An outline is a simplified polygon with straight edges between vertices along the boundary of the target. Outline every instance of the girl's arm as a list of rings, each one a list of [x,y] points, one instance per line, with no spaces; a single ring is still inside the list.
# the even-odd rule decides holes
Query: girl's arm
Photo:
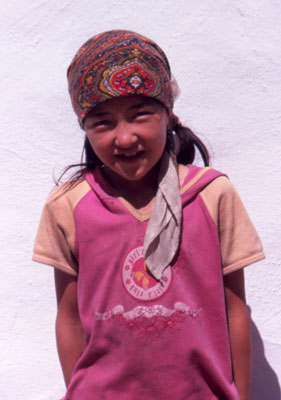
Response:
[[[65,382],[67,387],[68,386],[75,365],[82,353],[83,345],[83,331],[80,320],[78,308],[77,295],[77,278],[63,272],[59,270],[55,269],[55,283],[58,309],[57,307],[56,330],[56,336],[58,353],[63,372]]]
[[[250,400],[250,395],[251,362],[251,340],[249,319],[249,315],[246,303],[244,281],[244,271],[242,269],[225,276],[224,280],[227,310],[232,357],[234,378],[235,383],[241,400]]]

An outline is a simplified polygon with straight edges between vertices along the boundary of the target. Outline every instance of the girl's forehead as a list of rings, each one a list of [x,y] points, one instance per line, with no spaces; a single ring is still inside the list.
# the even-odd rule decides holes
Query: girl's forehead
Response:
[[[120,110],[125,111],[145,106],[151,106],[159,108],[163,107],[161,103],[158,101],[148,97],[139,95],[135,95],[131,96],[124,96],[111,99],[98,104],[95,108],[90,111],[88,115],[95,115],[99,113],[106,112],[113,112],[116,110]]]

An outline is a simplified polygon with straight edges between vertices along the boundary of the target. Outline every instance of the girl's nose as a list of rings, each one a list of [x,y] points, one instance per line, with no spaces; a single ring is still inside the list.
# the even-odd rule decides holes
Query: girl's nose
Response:
[[[137,136],[135,132],[134,133],[133,125],[129,123],[121,123],[116,126],[115,131],[115,144],[119,147],[128,148],[135,144],[137,141]]]

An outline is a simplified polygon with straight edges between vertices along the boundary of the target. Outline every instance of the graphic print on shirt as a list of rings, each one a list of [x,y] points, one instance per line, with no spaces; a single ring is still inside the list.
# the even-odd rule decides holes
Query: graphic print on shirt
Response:
[[[148,272],[145,263],[143,246],[140,246],[133,249],[128,253],[122,266],[122,281],[125,289],[129,295],[138,300],[143,301],[149,301],[157,299],[163,296],[169,288],[172,280],[172,270],[170,266],[166,268],[161,279],[161,283],[153,278]]]
[[[160,304],[146,306],[145,302],[159,299],[169,290],[172,280],[172,268],[168,267],[164,272],[161,283],[157,281],[149,275],[146,269],[143,254],[143,246],[139,246],[129,251],[121,267],[121,277],[124,288],[128,295],[132,296],[136,300],[144,303],[129,310],[125,310],[123,305],[120,304],[105,312],[95,312],[96,320],[105,322],[116,321],[121,328],[123,332],[134,336],[139,339],[147,342],[164,337],[167,333],[172,334],[179,330],[184,322],[189,318],[196,321],[199,317],[200,309],[196,310],[179,301],[173,304],[173,307],[168,308]]]

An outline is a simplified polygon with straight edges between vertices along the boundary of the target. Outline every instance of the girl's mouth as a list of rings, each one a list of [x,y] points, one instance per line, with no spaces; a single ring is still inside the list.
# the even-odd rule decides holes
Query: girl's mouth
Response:
[[[141,159],[143,157],[144,153],[144,151],[136,151],[138,152],[125,153],[116,155],[116,156],[120,161],[128,163],[132,163],[137,161]]]

